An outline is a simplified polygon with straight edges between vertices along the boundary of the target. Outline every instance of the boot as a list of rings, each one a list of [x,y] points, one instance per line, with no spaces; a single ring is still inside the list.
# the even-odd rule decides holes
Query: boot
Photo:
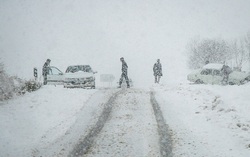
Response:
[[[126,81],[127,87],[128,88],[130,88],[129,81]]]

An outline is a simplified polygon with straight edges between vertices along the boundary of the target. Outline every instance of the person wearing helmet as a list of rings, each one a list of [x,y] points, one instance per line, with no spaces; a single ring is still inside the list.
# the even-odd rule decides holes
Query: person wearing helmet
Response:
[[[128,67],[126,62],[125,61],[123,57],[121,57],[120,60],[122,63],[122,70],[121,68],[122,72],[121,77],[119,83],[119,88],[121,88],[121,85],[123,81],[123,78],[125,78],[127,84],[127,88],[131,87],[130,86],[129,83],[128,74],[127,76],[127,71]]]
[[[162,72],[162,66],[160,62],[160,59],[157,59],[157,62],[154,64],[153,69],[154,74],[155,78],[155,83],[159,83],[160,81],[161,76],[163,75]]]
[[[42,73],[44,79],[43,84],[46,85],[47,83],[47,77],[49,70],[49,68],[48,68],[50,65],[51,60],[49,59],[47,59],[43,66]]]

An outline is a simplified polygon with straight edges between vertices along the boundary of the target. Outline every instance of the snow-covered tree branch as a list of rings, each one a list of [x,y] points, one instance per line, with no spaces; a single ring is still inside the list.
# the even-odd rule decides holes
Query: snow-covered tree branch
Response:
[[[249,66],[250,68],[250,31],[249,31],[246,36],[245,39],[245,45],[248,52],[248,56]]]
[[[234,40],[234,41],[230,43],[230,53],[231,57],[230,55],[231,60],[226,62],[228,63],[226,64],[230,63],[230,65],[232,68],[233,66],[235,70],[241,71],[243,63],[246,61],[247,61],[247,57],[246,48],[244,44],[244,41],[242,40]]]
[[[0,61],[0,101],[6,100],[11,98],[15,95],[19,95],[23,94],[27,91],[29,92],[34,91],[40,88],[41,86],[41,84],[37,82],[32,80],[26,81],[21,79],[16,76],[10,76],[5,72],[4,67],[4,63],[3,65]]]
[[[1,62],[0,65],[0,100],[8,99],[12,97],[13,95],[14,85],[13,81],[6,73],[4,69],[4,66]]]
[[[188,55],[188,64],[191,69],[195,69],[201,67],[208,62],[213,63],[223,63],[229,65],[236,70],[241,71],[243,66],[247,63],[249,63],[249,69],[250,67],[250,32],[248,32],[245,36],[240,39],[236,39],[232,41],[226,41],[222,39],[198,39],[200,38],[193,39],[187,44],[187,48],[186,48]]]
[[[223,40],[219,39],[205,39],[201,40],[192,40],[188,45],[187,51],[189,55],[189,67],[193,69],[194,68],[199,68],[203,66],[207,61],[212,62],[222,63],[226,61],[230,55],[229,54],[229,46],[227,42]]]

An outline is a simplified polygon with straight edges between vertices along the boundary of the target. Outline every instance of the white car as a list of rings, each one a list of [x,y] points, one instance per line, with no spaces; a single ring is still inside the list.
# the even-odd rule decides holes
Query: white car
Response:
[[[94,89],[95,87],[95,78],[94,74],[98,72],[94,72],[90,66],[88,65],[71,65],[73,66],[68,66],[64,75],[64,87],[67,88],[71,88],[78,87],[82,88],[89,87]]]
[[[223,67],[225,67],[230,71],[227,80],[226,78],[226,83],[233,85],[235,84],[240,85],[250,81],[250,74],[248,73],[241,72],[237,71],[233,71],[229,66],[226,66],[222,64],[212,63],[206,65],[202,68],[194,71],[187,76],[187,79],[192,82],[199,84],[219,84],[224,85],[225,83],[225,75],[223,72]]]

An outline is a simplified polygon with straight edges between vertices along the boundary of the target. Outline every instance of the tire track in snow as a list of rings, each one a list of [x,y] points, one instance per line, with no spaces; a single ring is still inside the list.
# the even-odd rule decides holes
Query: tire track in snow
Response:
[[[152,106],[153,106],[154,112],[158,126],[158,131],[160,138],[160,142],[159,140],[161,155],[163,157],[172,157],[172,143],[169,129],[162,114],[162,112],[158,103],[155,98],[155,92],[151,91],[150,94],[150,98]]]
[[[79,141],[78,143],[71,152],[68,156],[69,157],[78,157],[86,155],[90,153],[91,153],[93,144],[94,144],[96,139],[99,139],[99,134],[101,134],[103,127],[106,127],[106,123],[108,119],[110,120],[114,119],[109,119],[113,106],[120,98],[121,97],[117,98],[121,93],[125,93],[125,95],[129,94],[130,95],[137,95],[139,91],[129,89],[131,90],[123,90],[119,91],[112,96],[104,106],[104,108],[101,115],[98,119],[96,125],[92,128],[90,130],[83,140]],[[149,103],[153,108],[152,112],[154,113],[154,118],[155,118],[159,136],[159,155],[154,154],[157,156],[169,157],[172,157],[172,144],[171,139],[168,128],[162,115],[162,113],[158,104],[154,96],[154,92],[150,92],[150,99]],[[136,104],[141,104],[146,105],[145,102],[137,102],[139,97],[136,98],[136,96],[133,96],[129,98],[126,98],[127,103],[132,103],[134,107],[132,108],[134,108]],[[124,104],[122,100],[117,104],[123,105],[119,107],[117,106],[119,108],[123,106],[125,106],[129,104]],[[124,141],[117,141],[120,143],[116,146],[121,145],[125,145]],[[126,147],[132,147],[128,149],[130,149],[134,146],[130,145],[127,145]],[[146,92],[142,92],[138,95],[140,96]],[[105,137],[102,137],[102,141],[105,140]],[[110,127],[111,124],[110,123],[108,127]],[[100,146],[104,148],[106,146]],[[129,100],[132,98],[134,100]],[[133,126],[129,126],[130,128]],[[108,148],[111,149],[112,151],[112,148]],[[145,118],[144,121],[146,120]],[[110,144],[109,147],[111,146]],[[141,153],[137,154],[138,155]]]
[[[90,149],[95,138],[102,129],[106,122],[109,116],[113,106],[113,103],[116,99],[118,95],[124,92],[125,91],[121,90],[117,92],[112,96],[111,96],[109,100],[105,103],[104,108],[99,118],[98,119],[97,123],[91,128],[89,132],[85,137],[84,139],[78,142],[78,143],[70,153],[68,156],[69,157],[76,157],[81,156],[87,153],[89,149]]]
[[[159,136],[157,130],[157,124],[152,106],[150,100],[150,93],[143,90],[137,89],[126,89],[124,93],[118,96],[113,105],[113,108],[109,118],[105,125],[94,142],[91,148],[84,157],[146,157],[160,157]]]

